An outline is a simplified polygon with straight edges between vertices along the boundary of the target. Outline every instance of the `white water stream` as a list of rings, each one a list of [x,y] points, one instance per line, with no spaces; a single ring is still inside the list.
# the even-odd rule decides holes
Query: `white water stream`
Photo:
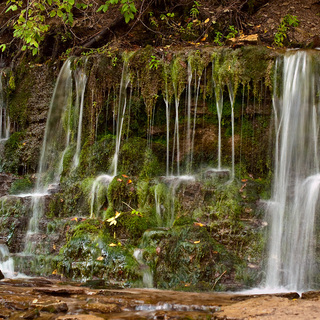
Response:
[[[68,59],[64,64],[59,74],[50,104],[46,125],[45,132],[38,169],[38,176],[35,191],[31,196],[31,200],[32,216],[29,222],[25,240],[24,254],[34,254],[37,241],[37,235],[39,232],[39,222],[43,214],[45,203],[45,195],[47,195],[47,189],[49,185],[58,185],[60,180],[60,176],[63,169],[63,157],[70,143],[71,131],[70,125],[72,97],[72,78],[71,61]],[[65,131],[65,121],[68,125]]]
[[[269,235],[268,256],[265,287],[270,290],[279,289],[303,291],[313,288],[315,261],[315,220],[319,210],[319,205],[318,201],[320,189],[319,154],[318,146],[319,118],[319,104],[315,95],[319,92],[319,82],[313,69],[312,55],[302,51],[289,53],[275,64],[278,70],[282,61],[283,67],[282,83],[275,83],[274,105],[276,132],[275,169],[272,198],[269,202],[268,211],[268,216],[270,227]],[[282,88],[278,96],[276,90]],[[277,79],[277,73],[274,78]]]

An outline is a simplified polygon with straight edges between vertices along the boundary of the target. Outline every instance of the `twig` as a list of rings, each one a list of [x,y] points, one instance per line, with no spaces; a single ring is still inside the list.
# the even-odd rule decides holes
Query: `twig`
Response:
[[[214,289],[218,282],[223,276],[225,273],[226,275],[227,270],[225,270],[222,274],[217,277],[213,285],[212,289]]]

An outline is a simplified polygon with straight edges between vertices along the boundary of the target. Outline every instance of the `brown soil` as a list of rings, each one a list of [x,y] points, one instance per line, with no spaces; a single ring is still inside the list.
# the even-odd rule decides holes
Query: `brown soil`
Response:
[[[288,37],[289,43],[293,44],[306,45],[312,41],[316,36],[320,34],[320,1],[312,0],[272,0],[263,5],[252,17],[252,23],[254,26],[251,31],[259,34],[262,41],[271,44],[278,27],[281,20],[286,14],[295,15],[300,22],[299,26],[293,29],[289,32]],[[314,46],[316,47],[320,45],[318,38]]]

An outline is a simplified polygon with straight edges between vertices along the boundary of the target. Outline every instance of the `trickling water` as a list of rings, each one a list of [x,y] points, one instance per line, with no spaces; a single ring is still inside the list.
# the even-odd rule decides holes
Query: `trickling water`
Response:
[[[315,218],[319,209],[318,200],[320,189],[320,179],[318,153],[318,137],[319,119],[317,115],[319,103],[316,99],[316,94],[319,90],[319,85],[312,67],[312,56],[305,52],[298,52],[285,56],[283,62],[283,73],[282,88],[279,97],[275,91],[274,104],[276,131],[275,172],[272,198],[269,203],[268,216],[270,223],[266,287],[271,289],[283,287],[290,290],[301,291],[313,288],[313,281],[315,260],[314,253],[314,241]],[[276,83],[275,90],[279,90],[278,84]],[[279,62],[275,65],[279,67]]]
[[[231,174],[231,178],[233,181],[235,174],[235,150],[234,131],[234,92],[233,87],[231,83],[229,83],[228,86],[229,95],[231,106],[231,116],[232,134],[232,163]]]
[[[128,71],[129,59],[127,58],[128,59],[124,59],[120,87],[119,95],[119,99],[117,113],[116,136],[116,145],[115,152],[109,172],[115,176],[117,175],[117,170],[121,139],[122,134],[122,130],[124,119],[127,103],[127,88],[129,84],[130,80]]]
[[[196,127],[197,111],[199,94],[200,90],[201,76],[198,77],[198,83],[196,77],[195,78],[195,88],[196,93],[194,111],[194,116],[193,127],[191,145],[191,153],[190,158],[191,166],[191,168],[193,163],[194,149],[195,135],[196,131]]]
[[[72,72],[70,67],[71,61],[68,59],[64,64],[59,74],[50,105],[46,125],[45,132],[38,169],[38,176],[35,191],[31,196],[32,217],[29,222],[28,228],[25,240],[24,254],[31,254],[35,253],[36,235],[39,231],[39,220],[43,215],[46,190],[49,185],[59,185],[60,177],[63,167],[63,157],[70,143],[71,129],[71,120],[72,88]],[[67,123],[67,133],[64,124]]]
[[[75,114],[79,113],[78,114],[78,124],[77,137],[76,152],[74,156],[73,162],[73,166],[76,168],[79,164],[79,159],[81,148],[82,125],[83,116],[84,100],[85,88],[86,90],[87,77],[85,71],[85,69],[87,60],[86,58],[83,68],[79,68],[75,73],[76,96],[75,109]]]
[[[165,181],[170,184],[169,185],[169,196],[168,194],[169,200],[170,212],[170,216],[168,220],[167,226],[170,227],[173,225],[175,218],[175,204],[176,192],[181,183],[187,181],[193,181],[195,180],[194,176],[186,175],[183,176],[171,176],[165,177]]]
[[[99,175],[94,181],[90,193],[91,197],[90,214],[90,218],[94,218],[95,216],[95,212],[98,213],[100,209],[99,199],[99,193],[101,189],[101,188],[108,189],[109,184],[110,184],[114,177],[115,176],[105,175]]]
[[[9,138],[10,130],[10,120],[9,116],[7,112],[6,102],[4,94],[2,79],[3,79],[3,71],[0,71],[0,140],[6,140]]]
[[[141,274],[142,272],[143,284],[144,288],[153,288],[153,276],[149,266],[146,265],[144,260],[143,257],[143,250],[139,249],[136,249],[133,254],[134,257],[139,264],[140,266]]]
[[[187,159],[186,170],[186,171],[189,175],[191,172],[191,165],[192,167],[191,159],[191,90],[192,74],[191,65],[189,60],[188,65],[188,76],[187,95],[187,130],[186,143],[186,147],[187,153],[190,153],[190,154]]]
[[[44,191],[48,184],[53,183],[59,183],[61,172],[62,172],[61,161],[59,161],[58,169],[56,164],[58,159],[60,159],[61,152],[65,151],[70,142],[70,127],[69,122],[72,100],[72,71],[70,67],[71,63],[68,59],[64,64],[59,74],[50,105],[47,120],[41,154],[39,165],[37,184],[36,188],[37,192]],[[68,124],[67,134],[66,135],[64,123],[67,122]]]
[[[221,122],[223,106],[223,93],[221,87],[220,89],[216,87],[215,90],[216,104],[218,119],[218,168],[220,171],[221,167]]]
[[[14,262],[10,255],[8,247],[4,244],[0,244],[0,269],[5,277],[6,278],[10,278],[14,277],[15,274],[14,269]]]

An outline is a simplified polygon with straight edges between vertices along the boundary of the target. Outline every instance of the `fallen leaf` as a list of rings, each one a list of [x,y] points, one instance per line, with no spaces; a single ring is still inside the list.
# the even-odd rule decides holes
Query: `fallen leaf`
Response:
[[[119,178],[117,180],[118,182],[122,182],[123,180]]]
[[[127,178],[128,178],[128,176],[124,174],[123,173],[122,177]]]
[[[101,256],[100,256],[95,260],[100,261],[101,261],[105,259]]]
[[[57,269],[55,269],[52,273],[52,275],[56,275],[57,273]]]
[[[70,220],[72,221],[78,221],[78,219],[79,218],[75,217]]]
[[[37,303],[38,301],[38,299],[35,299],[31,302],[33,303]]]
[[[203,22],[206,24],[211,20],[208,18]]]
[[[111,247],[114,247],[118,245],[114,243],[112,243],[108,245]]]
[[[130,184],[132,183],[132,180],[130,178],[127,183]]]
[[[53,250],[56,250],[56,246],[57,245],[53,244]]]
[[[199,240],[198,241],[194,241],[194,244],[198,244],[202,241]]]
[[[194,225],[197,226],[201,227],[205,226],[205,225],[201,223],[195,222]]]

